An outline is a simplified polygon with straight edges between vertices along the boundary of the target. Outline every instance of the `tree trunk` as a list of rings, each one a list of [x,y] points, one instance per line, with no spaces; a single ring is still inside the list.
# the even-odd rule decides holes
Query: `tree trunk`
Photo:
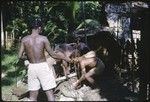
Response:
[[[3,23],[3,19],[2,10],[1,13],[1,46],[4,47],[4,34]]]
[[[3,14],[1,10],[1,46],[4,47],[4,33],[3,20]]]
[[[4,37],[3,24],[3,19],[2,10],[1,12],[1,45],[3,48],[4,44]]]

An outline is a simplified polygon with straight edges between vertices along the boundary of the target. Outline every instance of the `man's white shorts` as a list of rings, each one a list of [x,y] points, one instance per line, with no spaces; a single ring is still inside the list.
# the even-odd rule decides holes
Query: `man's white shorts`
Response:
[[[52,70],[52,68],[49,68],[47,62],[43,62],[41,63],[31,64],[31,63],[29,64],[28,69],[28,90],[33,91],[31,90],[35,91],[33,90],[39,90],[42,85],[43,90],[48,90],[56,87],[56,83]]]

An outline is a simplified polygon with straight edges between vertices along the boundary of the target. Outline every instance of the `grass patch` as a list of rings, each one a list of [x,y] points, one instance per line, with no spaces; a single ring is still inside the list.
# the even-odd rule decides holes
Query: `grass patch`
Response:
[[[18,65],[15,64],[15,63],[17,60],[18,59],[17,56],[18,51],[13,49],[14,50],[3,50],[1,54],[1,72],[5,74],[5,75],[1,80],[2,97],[3,100],[8,100],[13,101],[14,99],[14,101],[18,99],[16,98],[15,97],[11,95],[11,91],[14,86],[15,86],[17,81],[22,79],[22,78],[24,75],[26,71],[24,64],[22,63]]]

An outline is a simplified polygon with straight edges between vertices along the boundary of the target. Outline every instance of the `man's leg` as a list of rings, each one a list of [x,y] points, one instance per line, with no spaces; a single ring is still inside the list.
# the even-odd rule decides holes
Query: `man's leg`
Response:
[[[69,79],[68,75],[70,74],[70,66],[66,61],[62,61],[62,65],[61,65],[63,68],[64,74],[66,77],[66,79]]]
[[[95,68],[91,69],[88,73],[85,74],[85,78],[92,84],[94,84],[94,79],[92,77],[95,73]]]
[[[29,99],[32,101],[37,101],[38,91],[39,90],[35,91],[30,91],[30,95]]]
[[[52,89],[48,90],[45,91],[45,92],[47,96],[49,102],[50,101],[55,101],[54,94]]]
[[[85,75],[83,75],[78,79],[80,80],[77,80],[74,84],[73,82],[73,86],[75,87],[75,90],[79,84],[84,80],[85,80]]]
[[[81,76],[79,80],[78,81],[74,83],[75,88],[84,80],[86,79],[87,80],[92,84],[94,83],[94,80],[91,76],[95,74],[95,70],[94,72],[95,68],[92,69],[87,73]]]
[[[85,74],[86,74],[85,70],[83,72],[83,69],[85,69],[85,66],[83,62],[84,61],[80,61],[79,65],[82,71],[82,74],[80,78],[74,83],[73,84],[74,88],[76,89],[79,84],[84,80],[85,80]]]

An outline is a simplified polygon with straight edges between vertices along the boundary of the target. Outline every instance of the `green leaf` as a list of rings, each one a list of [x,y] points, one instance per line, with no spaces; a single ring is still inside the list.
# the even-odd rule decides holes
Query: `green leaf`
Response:
[[[76,29],[80,29],[80,28],[89,26],[92,27],[96,28],[100,26],[100,23],[98,21],[90,19],[87,19],[80,24],[79,25]]]
[[[35,11],[37,12],[39,10],[39,6],[35,6]]]

